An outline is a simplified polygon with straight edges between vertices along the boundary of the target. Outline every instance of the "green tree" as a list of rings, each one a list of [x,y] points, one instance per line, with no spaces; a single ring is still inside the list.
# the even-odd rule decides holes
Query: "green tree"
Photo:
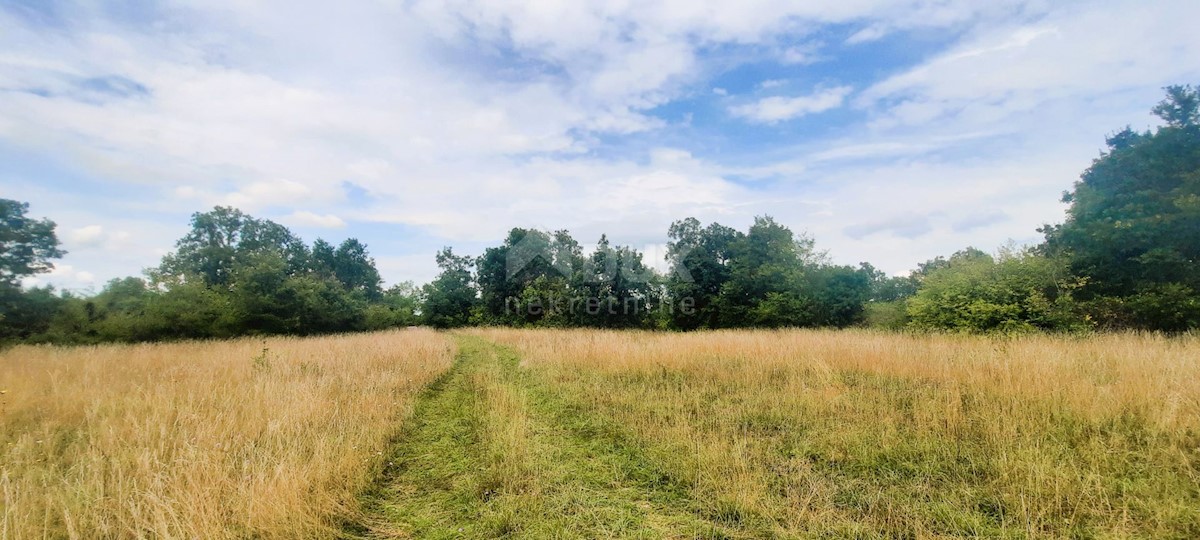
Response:
[[[295,327],[291,332],[301,334],[314,334],[359,331],[367,329],[367,311],[370,304],[363,290],[347,291],[338,281],[313,275],[289,276],[284,284],[287,295],[294,300]]]
[[[733,244],[729,280],[722,285],[718,300],[721,317],[720,325],[732,327],[751,326],[768,327],[808,325],[811,309],[803,290],[804,265],[816,259],[812,240],[806,236],[796,237],[791,230],[777,223],[769,216],[757,217],[745,236],[740,238]]]
[[[376,268],[374,259],[370,257],[366,245],[354,238],[348,238],[340,244],[334,255],[333,274],[346,290],[361,292],[369,301],[376,301],[382,298],[382,280]]]
[[[811,309],[811,325],[845,327],[861,323],[864,319],[866,303],[871,300],[873,289],[874,268],[865,263],[859,267],[828,265],[811,265],[806,272],[806,296],[810,299]]]
[[[1190,85],[1175,85],[1164,88],[1168,96],[1151,111],[1164,120],[1169,128],[1184,129],[1200,125],[1200,91]]]
[[[584,307],[575,309],[575,320],[581,325],[610,328],[630,328],[646,326],[652,299],[652,288],[655,282],[653,272],[645,266],[642,254],[627,246],[612,246],[606,235],[602,235],[595,249],[586,260],[584,267],[584,281],[575,292],[576,299],[588,302]]]
[[[215,207],[212,211],[192,214],[190,231],[176,243],[176,252],[164,257],[161,265],[152,274],[156,281],[173,282],[189,279],[199,279],[209,286],[228,286],[237,267],[244,264],[254,264],[253,260],[265,254],[277,254],[283,261],[282,273],[295,275],[307,270],[309,252],[304,243],[287,228],[269,220],[257,219],[231,207]]]
[[[527,301],[534,299],[528,289],[538,283],[535,289],[547,294],[555,290],[565,295],[572,294],[581,283],[583,262],[580,245],[567,232],[561,230],[551,234],[531,229],[513,228],[501,246],[487,248],[477,260],[478,282],[482,304],[483,322],[521,325],[538,323],[549,311],[542,309],[529,310]],[[552,298],[539,298],[538,304],[550,303]],[[556,299],[566,301],[566,296]],[[567,316],[562,312],[555,316]]]
[[[47,333],[52,321],[61,308],[64,301],[55,291],[53,287],[35,287],[25,290],[17,286],[0,283],[0,343],[26,340]]]
[[[422,317],[427,324],[440,328],[464,326],[470,323],[475,309],[479,302],[478,293],[473,282],[471,271],[473,264],[471,258],[454,254],[451,248],[446,247],[437,254],[436,261],[441,271],[435,279],[423,288],[424,302],[422,306]]]
[[[890,276],[868,263],[860,263],[860,269],[868,279],[870,291],[868,300],[874,302],[896,302],[912,296],[917,291],[917,280],[912,274],[904,276]]]
[[[918,328],[986,332],[990,331],[1015,332],[1038,330],[1071,330],[1087,328],[1087,324],[1078,314],[1071,294],[1079,288],[1079,280],[1070,276],[1065,261],[1043,256],[1031,250],[1007,250],[998,259],[969,251],[960,253],[926,275],[917,294],[908,300],[908,313],[912,326]]]
[[[66,253],[59,248],[55,223],[47,219],[32,219],[27,216],[29,204],[7,199],[0,199],[0,342],[28,339],[32,336],[45,333],[63,301],[50,287],[21,290],[20,279],[49,271],[54,268],[52,259],[60,258]]]
[[[148,287],[145,280],[135,277],[127,277],[109,281],[101,292],[88,300],[85,309],[91,320],[90,330],[94,333],[97,341],[116,341],[127,342],[154,339],[154,335],[150,334],[147,318],[148,306],[159,292]]]
[[[336,277],[335,269],[337,264],[336,248],[324,239],[319,238],[314,241],[310,251],[310,255],[309,262],[312,272],[325,277]]]
[[[60,244],[55,232],[56,224],[48,219],[34,219],[27,217],[29,204],[8,199],[0,199],[0,284],[15,286],[21,278],[47,272],[53,269],[52,259],[60,258],[66,253],[59,248]]]
[[[1061,225],[1044,227],[1046,253],[1067,255],[1073,271],[1087,281],[1080,295],[1105,325],[1126,325],[1159,330],[1182,330],[1200,325],[1200,130],[1200,92],[1192,86],[1169,86],[1166,99],[1153,109],[1166,123],[1154,132],[1137,133],[1127,128],[1107,139],[1108,147],[1062,199],[1070,204],[1067,220]]]
[[[420,322],[421,290],[410,281],[406,281],[395,285],[386,290],[379,302],[368,307],[366,314],[366,325],[368,329],[376,330],[395,327],[416,325]]]
[[[735,247],[744,235],[737,230],[715,223],[702,227],[697,219],[689,217],[671,224],[668,233],[667,258],[672,269],[666,283],[667,299],[672,305],[668,311],[672,327],[687,330],[699,328],[715,328],[720,325],[721,315],[718,299],[722,288],[730,278],[732,270],[731,265]]]
[[[538,276],[525,286],[520,298],[521,315],[528,324],[544,327],[562,327],[569,326],[572,321],[570,298],[571,292],[565,279],[560,276]]]
[[[286,271],[286,262],[279,254],[263,253],[239,262],[229,279],[230,299],[237,322],[239,333],[258,334],[273,334],[300,333],[300,300],[295,294],[295,290],[287,285],[289,277]]]
[[[211,288],[199,281],[187,281],[173,284],[166,290],[149,298],[141,326],[144,338],[148,340],[165,340],[211,338],[226,338],[247,333],[235,299],[229,291]]]

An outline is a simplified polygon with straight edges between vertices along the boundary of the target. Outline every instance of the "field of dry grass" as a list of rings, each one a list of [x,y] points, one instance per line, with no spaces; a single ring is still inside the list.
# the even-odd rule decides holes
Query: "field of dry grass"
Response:
[[[1200,518],[1200,339],[1136,335],[993,337],[895,334],[864,331],[727,331],[684,334],[578,330],[471,329],[449,335],[423,330],[325,337],[75,348],[19,347],[0,353],[0,537],[327,538],[332,537],[555,538],[1199,538]]]
[[[328,537],[338,534],[342,521],[357,519],[357,495],[376,477],[389,445],[408,415],[420,390],[451,365],[455,345],[443,335],[425,329],[327,337],[247,339],[229,341],[63,348],[21,346],[0,353],[0,495],[0,538],[72,537],[213,538],[243,537],[276,538]]]
[[[525,368],[584,414],[612,419],[670,479],[687,487],[692,510],[742,536],[962,537],[1198,538],[1200,532],[1200,339],[1117,334],[1084,338],[1037,336],[1005,339],[962,336],[914,336],[856,331],[736,331],[682,334],[484,329],[472,334],[514,348]]]

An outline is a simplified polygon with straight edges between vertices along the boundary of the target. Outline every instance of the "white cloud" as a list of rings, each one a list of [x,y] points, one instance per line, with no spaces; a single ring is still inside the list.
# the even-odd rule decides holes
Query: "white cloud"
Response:
[[[307,211],[297,211],[284,218],[285,223],[301,226],[321,228],[343,228],[347,225],[344,220],[337,216],[332,214],[326,214],[322,215]]]
[[[1119,93],[1136,92],[1122,97],[1123,115],[1132,105],[1145,112],[1157,97],[1161,86],[1200,79],[1200,63],[1189,59],[1200,58],[1200,40],[1195,39],[1195,30],[1176,21],[1200,18],[1200,4],[1193,2],[1162,2],[1146,4],[1121,3],[1096,9],[1066,8],[1054,11],[1033,24],[986,26],[968,35],[960,44],[920,65],[875,84],[861,93],[860,105],[883,104],[879,127],[911,129],[915,126],[950,123],[952,128],[1011,125],[1013,117],[1033,113],[1056,101],[1075,100],[1082,114],[1095,115],[1099,103],[1086,101],[1108,98]]]
[[[90,225],[74,229],[69,232],[66,239],[68,244],[77,248],[91,247],[97,245],[102,241],[104,234],[103,227],[99,225]]]
[[[776,123],[830,110],[840,107],[853,89],[847,86],[840,86],[832,88],[820,90],[810,95],[793,97],[773,96],[761,99],[755,102],[731,107],[730,111],[734,116],[741,117],[754,122],[765,123]]]
[[[846,43],[852,45],[866,43],[880,39],[887,35],[888,32],[886,28],[880,25],[872,25],[859,30],[847,38]]]
[[[484,241],[499,238],[511,227],[533,227],[552,230],[568,227],[586,240],[598,238],[602,231],[621,242],[639,243],[660,240],[670,221],[694,214],[713,218],[738,212],[737,205],[753,196],[750,192],[720,177],[713,165],[682,150],[663,148],[650,151],[649,164],[630,160],[606,160],[587,158],[565,160],[539,158],[520,163],[508,161],[497,162],[489,174],[472,176],[466,171],[453,177],[472,179],[465,182],[439,182],[437,194],[354,211],[351,216],[356,220],[420,225],[429,229],[437,236],[465,241]],[[455,204],[431,204],[434,199]]]
[[[72,265],[59,263],[49,272],[26,277],[21,280],[22,287],[39,287],[49,285],[54,285],[71,289],[77,289],[91,286],[97,281],[93,273],[86,271],[78,270]]]
[[[294,181],[281,179],[253,182],[238,190],[221,197],[218,203],[249,210],[270,206],[290,205],[306,203],[315,200],[322,195],[327,195],[330,190],[320,193],[307,185]]]
[[[85,226],[68,229],[62,239],[65,249],[69,252],[79,251],[84,252],[95,250],[103,252],[112,252],[121,250],[130,247],[134,237],[127,231],[123,230],[109,231],[104,226],[97,224],[91,224]]]
[[[396,258],[390,278],[431,275],[432,244],[495,241],[512,225],[569,228],[585,241],[605,231],[622,243],[660,242],[670,220],[690,215],[743,228],[754,214],[771,213],[798,229],[808,229],[839,258],[870,260],[894,272],[967,243],[1001,241],[1060,215],[1057,198],[1094,155],[1104,133],[1130,122],[1144,122],[1161,85],[1200,79],[1200,47],[1191,24],[1200,9],[1194,2],[1077,2],[930,0],[669,1],[649,4],[595,0],[563,3],[449,0],[359,3],[330,10],[293,2],[179,1],[158,5],[134,25],[87,3],[70,7],[54,32],[0,7],[0,88],[43,89],[50,95],[10,91],[0,103],[0,139],[21,153],[53,155],[55,165],[86,173],[88,180],[142,194],[63,196],[12,170],[0,170],[0,188],[32,199],[68,233],[101,226],[102,241],[80,231],[79,243],[98,242],[107,249],[78,249],[68,262],[105,279],[149,266],[186,230],[187,214],[215,204],[233,204],[260,215],[307,226],[402,224],[422,235],[421,253],[376,254]],[[701,153],[644,150],[643,140],[678,141],[652,109],[696,93],[723,105],[732,100],[713,78],[733,66],[706,58],[707,51],[742,47],[789,66],[773,76],[805,81],[811,62],[837,59],[838,47],[811,44],[831,23],[867,32],[850,41],[936,28],[950,29],[956,43],[880,81],[844,81],[864,90],[854,104],[867,123],[844,126],[835,142],[739,153],[739,140],[698,142],[700,149],[722,146],[721,159],[757,165],[750,170]],[[851,91],[839,86],[804,96],[777,96],[735,106],[730,112],[751,122],[779,122],[843,106]],[[929,217],[929,231],[915,239],[880,233],[851,238],[844,230],[911,212],[925,214],[947,207],[983,213],[1002,203],[1009,220],[973,229],[964,214]],[[119,75],[146,87],[146,95],[73,98],[66,94],[79,79]],[[349,201],[342,183],[351,182],[370,196]],[[751,186],[728,179],[735,175],[770,180]],[[642,132],[615,150],[604,141]]]
[[[395,276],[386,280],[390,284],[395,284],[401,281],[411,281],[418,285],[432,281],[436,276],[438,271],[437,267],[431,264],[432,257],[431,253],[420,253],[405,255],[377,254],[373,253],[377,268],[383,276]],[[459,254],[465,254],[457,247],[454,251]]]
[[[812,42],[804,44],[785,48],[780,53],[779,58],[782,63],[792,65],[807,65],[816,63],[827,58],[819,54],[822,44],[818,42]]]

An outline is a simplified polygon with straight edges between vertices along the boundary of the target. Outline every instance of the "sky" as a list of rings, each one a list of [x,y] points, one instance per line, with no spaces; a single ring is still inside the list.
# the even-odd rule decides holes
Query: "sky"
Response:
[[[54,272],[30,282],[81,291],[98,290],[108,280],[154,266],[186,232],[190,215],[222,204],[284,224],[306,240],[357,238],[367,244],[386,282],[426,282],[435,275],[434,253],[444,245],[468,255],[500,242],[512,226],[568,231],[586,245],[606,234],[615,243],[636,247],[661,269],[668,224],[688,216],[745,230],[756,215],[770,215],[795,231],[807,233],[837,264],[868,262],[892,274],[905,273],[920,262],[973,245],[985,250],[1039,241],[1038,226],[1064,219],[1063,195],[1104,148],[1104,137],[1126,126],[1147,130],[1158,123],[1149,112],[1169,84],[1200,83],[1200,2],[1185,0],[1128,1],[950,0],[531,1],[393,0],[346,2],[196,0],[101,2],[0,0],[0,197],[30,202],[30,215],[55,220],[66,254]]]

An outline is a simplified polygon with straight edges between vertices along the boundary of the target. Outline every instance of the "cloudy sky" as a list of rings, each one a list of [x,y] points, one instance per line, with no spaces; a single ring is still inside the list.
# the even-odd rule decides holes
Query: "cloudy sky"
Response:
[[[1100,151],[1104,136],[1128,124],[1141,130],[1156,124],[1149,112],[1167,84],[1200,83],[1200,3],[1193,0],[1117,1],[838,0],[630,1],[385,0],[374,3],[206,0],[95,2],[0,0],[0,196],[31,202],[31,214],[55,219],[68,255],[44,282],[81,290],[154,265],[186,231],[189,214],[225,204],[285,224],[306,239],[357,237],[367,243],[388,283],[434,275],[433,253],[444,244],[473,255],[515,226],[568,230],[586,244],[605,232],[616,242],[642,248],[663,243],[670,221],[691,216],[744,229],[755,215],[768,214],[797,231],[808,231],[837,263],[868,261],[894,274],[971,244],[990,251],[1009,240],[1036,242],[1036,226],[1063,219],[1060,195]]]

